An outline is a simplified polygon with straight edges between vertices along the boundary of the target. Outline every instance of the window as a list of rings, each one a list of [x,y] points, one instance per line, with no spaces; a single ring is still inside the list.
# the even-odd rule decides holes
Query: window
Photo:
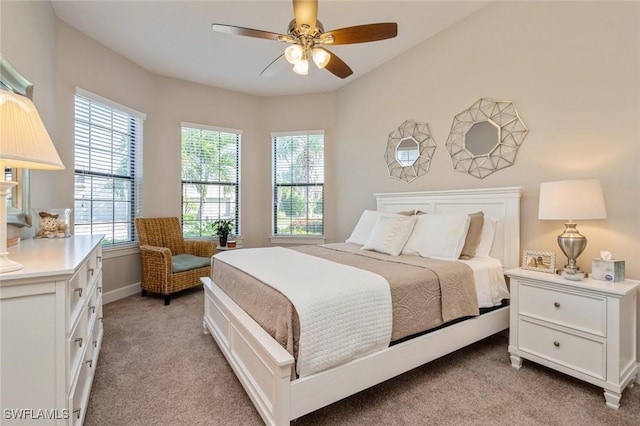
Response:
[[[324,132],[306,132],[302,133],[272,134],[273,145],[273,236],[322,236],[324,229],[323,213],[324,209]]]
[[[182,218],[184,236],[213,236],[213,222],[219,219],[233,220],[233,233],[240,234],[239,213],[239,196],[240,192],[239,175],[240,131],[213,127],[189,123],[182,123],[181,142]]]
[[[144,115],[108,100],[78,89],[75,98],[75,125],[74,142],[75,150],[74,233],[79,235],[104,234],[103,246],[115,246],[136,241],[134,219],[140,215],[141,198],[139,189],[141,165],[142,123]]]

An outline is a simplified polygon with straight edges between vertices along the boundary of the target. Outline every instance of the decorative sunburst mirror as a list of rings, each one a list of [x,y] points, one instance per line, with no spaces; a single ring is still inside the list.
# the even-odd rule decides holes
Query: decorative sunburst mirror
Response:
[[[395,130],[389,134],[387,146],[385,153],[385,160],[391,177],[399,179],[409,183],[419,176],[426,174],[429,170],[431,159],[436,148],[436,144],[431,135],[429,127],[427,123],[420,123],[410,120],[406,120]]]
[[[455,116],[452,125],[450,134],[445,144],[451,157],[454,169],[459,172],[466,173],[481,179],[499,170],[513,165],[519,147],[527,134],[528,130],[520,118],[512,101],[497,101],[481,98],[468,109]]]

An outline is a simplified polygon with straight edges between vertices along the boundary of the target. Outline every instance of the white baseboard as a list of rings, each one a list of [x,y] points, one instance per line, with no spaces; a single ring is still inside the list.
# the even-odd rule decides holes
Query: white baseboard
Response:
[[[118,300],[135,294],[141,292],[141,283],[136,283],[118,289],[103,293],[103,304],[107,304]]]

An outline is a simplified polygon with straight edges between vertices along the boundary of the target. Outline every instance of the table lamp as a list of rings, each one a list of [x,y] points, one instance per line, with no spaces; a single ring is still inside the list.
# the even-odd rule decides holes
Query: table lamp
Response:
[[[7,192],[18,182],[6,181],[4,177],[4,167],[11,167],[48,170],[63,170],[64,166],[61,161],[50,137],[42,122],[35,106],[29,98],[4,90],[0,90],[0,166],[3,170],[0,182],[0,273],[8,272],[22,269],[22,265],[9,259],[7,248]]]
[[[587,239],[576,228],[577,224],[573,220],[607,219],[601,183],[596,179],[588,179],[584,180],[570,180],[540,183],[539,220],[566,220],[564,232],[557,237],[558,245],[569,261],[562,271],[562,276],[567,279],[578,280],[584,279],[584,274],[576,264],[576,260],[586,247]]]

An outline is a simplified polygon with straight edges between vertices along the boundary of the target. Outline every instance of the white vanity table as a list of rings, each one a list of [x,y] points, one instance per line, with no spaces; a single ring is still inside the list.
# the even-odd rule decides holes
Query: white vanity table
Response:
[[[9,250],[11,260],[23,263],[24,269],[0,275],[0,405],[3,424],[22,424],[31,419],[38,424],[76,425],[84,421],[86,410],[103,334],[102,319],[102,236],[75,236],[61,239],[30,239]],[[22,420],[15,421],[17,416],[22,416]]]

